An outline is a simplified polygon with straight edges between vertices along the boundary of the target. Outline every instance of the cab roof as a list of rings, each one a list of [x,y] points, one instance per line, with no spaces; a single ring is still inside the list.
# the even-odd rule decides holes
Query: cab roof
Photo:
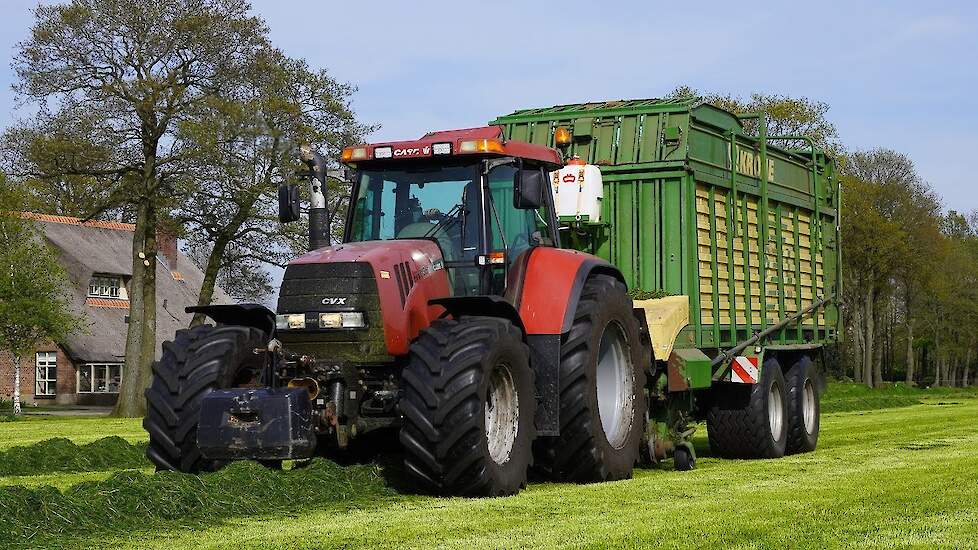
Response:
[[[563,161],[558,151],[552,148],[520,141],[506,140],[502,126],[486,126],[482,127],[429,132],[417,140],[372,143],[349,148],[344,151],[343,163],[369,163],[405,159],[441,157],[456,157],[470,155],[509,156],[538,161],[544,164],[546,168],[552,170],[563,166]],[[351,158],[346,158],[349,150]],[[446,152],[446,147],[451,148]]]

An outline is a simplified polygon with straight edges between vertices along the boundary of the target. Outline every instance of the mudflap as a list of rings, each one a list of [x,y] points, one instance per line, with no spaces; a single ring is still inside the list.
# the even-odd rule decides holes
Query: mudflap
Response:
[[[236,460],[240,459],[269,460],[301,459],[311,457],[316,445],[309,394],[305,388],[244,388],[240,389],[215,390],[202,399],[197,439],[201,455],[212,460]]]

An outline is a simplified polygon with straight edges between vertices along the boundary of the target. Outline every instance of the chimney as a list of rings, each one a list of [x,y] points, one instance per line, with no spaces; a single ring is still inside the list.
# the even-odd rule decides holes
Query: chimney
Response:
[[[175,234],[167,230],[158,230],[156,237],[157,249],[158,253],[162,255],[167,266],[171,272],[177,270],[177,261],[178,257],[177,244],[177,239]]]

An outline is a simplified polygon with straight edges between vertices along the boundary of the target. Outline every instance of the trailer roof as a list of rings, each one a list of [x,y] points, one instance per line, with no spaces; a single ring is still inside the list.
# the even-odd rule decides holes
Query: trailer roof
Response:
[[[652,98],[628,100],[612,100],[597,102],[557,105],[552,107],[523,109],[514,112],[501,118],[541,115],[549,116],[574,113],[578,116],[583,110],[595,116],[604,115],[604,116],[630,113],[635,111],[646,112],[681,110],[688,110],[704,103],[700,97],[682,97],[680,98]]]
[[[705,123],[726,131],[744,132],[744,114],[738,115],[697,96],[685,96],[676,98],[654,98],[627,100],[617,100],[572,104],[557,105],[553,107],[521,109],[498,117],[489,123],[493,125],[534,124],[548,122],[554,125],[573,124],[579,120],[591,120],[617,118],[640,115],[653,115],[663,113],[690,113],[701,123]],[[768,147],[782,151],[787,154],[810,156],[812,151],[808,148],[792,149],[785,148],[777,136],[768,136]],[[818,149],[820,155],[828,156],[826,151]]]

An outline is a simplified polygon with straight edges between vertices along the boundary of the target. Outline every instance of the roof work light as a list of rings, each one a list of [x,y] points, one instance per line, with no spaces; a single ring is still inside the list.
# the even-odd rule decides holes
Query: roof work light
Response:
[[[562,148],[569,146],[572,140],[572,135],[570,131],[566,128],[561,126],[556,128],[554,134],[554,141],[556,146]]]

